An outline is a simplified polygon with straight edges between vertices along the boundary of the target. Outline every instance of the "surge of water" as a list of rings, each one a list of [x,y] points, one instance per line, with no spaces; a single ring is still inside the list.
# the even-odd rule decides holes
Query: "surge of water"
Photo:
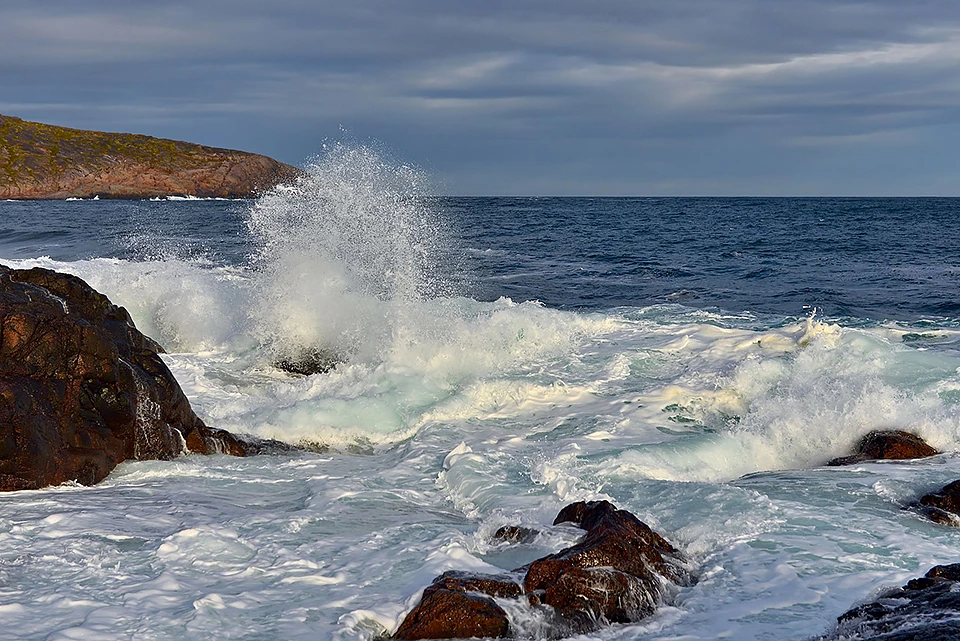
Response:
[[[337,639],[371,641],[392,630],[432,578],[446,569],[509,570],[574,542],[577,533],[549,526],[559,507],[572,500],[606,498],[634,512],[680,547],[695,562],[700,578],[644,623],[605,629],[595,639],[800,639],[819,633],[833,618],[882,584],[898,584],[955,554],[960,532],[925,522],[900,506],[960,475],[960,460],[950,453],[960,441],[960,332],[956,318],[907,324],[865,319],[823,319],[711,311],[670,304],[570,312],[530,302],[475,300],[450,287],[443,263],[449,234],[424,194],[421,175],[366,148],[333,145],[294,186],[270,193],[246,211],[250,260],[217,261],[201,252],[153,253],[139,260],[35,258],[4,261],[16,267],[42,266],[76,274],[129,310],[139,328],[168,347],[167,361],[200,416],[215,427],[328,446],[327,453],[241,459],[214,456],[125,464],[97,488],[62,487],[29,494],[0,496],[0,624],[30,639],[177,638]],[[820,464],[847,451],[860,435],[876,428],[909,428],[948,453],[929,460],[824,468]],[[282,356],[313,348],[332,351],[345,360],[328,373],[294,377],[272,366]],[[540,531],[531,543],[505,546],[491,535],[508,522]],[[585,300],[596,283],[576,285],[581,265],[555,278]],[[518,627],[536,633],[538,623],[526,611],[510,613]],[[535,272],[552,274],[555,265],[540,256],[525,256]],[[134,226],[147,246],[154,242],[148,227]]]
[[[376,358],[392,342],[415,330],[409,326],[408,309],[423,299],[451,293],[437,265],[446,246],[442,221],[425,202],[425,179],[411,166],[389,162],[369,147],[332,144],[323,155],[306,167],[306,173],[294,185],[280,187],[262,197],[250,210],[248,225],[258,249],[253,263],[255,297],[250,310],[255,332],[261,342],[280,354],[306,348],[327,349],[342,357]]]

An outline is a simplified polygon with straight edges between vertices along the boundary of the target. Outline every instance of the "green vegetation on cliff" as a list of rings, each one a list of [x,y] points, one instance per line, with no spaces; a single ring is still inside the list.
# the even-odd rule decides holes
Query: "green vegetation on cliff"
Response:
[[[206,196],[247,197],[281,182],[290,181],[300,172],[295,168],[259,155],[142,135],[81,130],[27,121],[14,117],[0,115],[0,198],[38,198],[98,195],[131,198],[173,194]]]

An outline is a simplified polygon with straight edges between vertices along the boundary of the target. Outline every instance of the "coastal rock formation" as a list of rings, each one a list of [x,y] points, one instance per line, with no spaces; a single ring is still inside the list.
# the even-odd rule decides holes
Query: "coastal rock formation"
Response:
[[[928,640],[947,641],[960,639],[960,564],[934,566],[924,577],[912,580],[902,587],[885,592],[878,600],[852,609],[839,617],[837,628],[830,634],[820,637],[818,641],[838,641],[848,639],[868,641],[915,641]]]
[[[629,512],[618,509],[607,501],[573,503],[561,511],[554,524],[570,522],[588,531],[578,543],[507,574],[493,576],[446,572],[425,590],[422,600],[406,617],[394,635],[395,639],[434,639],[480,637],[504,638],[516,635],[505,609],[506,599],[516,599],[516,607],[526,606],[537,612],[546,623],[550,639],[591,632],[611,623],[634,622],[652,614],[669,584],[685,584],[691,580],[683,555]],[[514,579],[523,575],[522,586]]]
[[[922,496],[917,504],[911,507],[924,516],[937,523],[956,527],[960,526],[960,479],[947,485],[937,492]]]
[[[853,455],[836,458],[828,462],[828,466],[838,466],[854,464],[870,460],[901,460],[928,457],[941,453],[928,444],[920,437],[908,432],[896,430],[888,431],[871,431],[860,440]]]
[[[509,635],[510,628],[506,612],[491,597],[501,597],[516,598],[522,595],[522,587],[507,576],[474,574],[451,571],[441,575],[425,590],[419,604],[404,620],[394,635],[394,639],[430,639],[483,637],[488,638],[503,638]]]
[[[208,428],[193,412],[179,385],[158,355],[163,349],[136,329],[128,313],[76,277],[43,269],[15,270],[0,265],[0,490],[33,489],[69,481],[91,485],[103,479],[118,463],[127,459],[169,459],[188,451],[203,453],[221,452],[241,456],[258,451],[259,445],[245,442],[222,430]]]
[[[512,525],[510,526],[504,526],[500,528],[493,534],[492,539],[494,541],[513,543],[528,543],[534,540],[538,535],[538,531],[525,527]]]
[[[573,633],[585,633],[595,628],[599,622],[624,623],[638,620],[653,613],[661,594],[661,583],[664,579],[676,583],[684,583],[688,577],[679,559],[679,552],[669,543],[628,511],[617,509],[607,501],[573,503],[560,512],[554,524],[570,522],[586,530],[587,534],[578,544],[533,562],[529,567],[524,582],[525,592],[538,602],[552,607]]]
[[[291,181],[301,173],[298,169],[261,155],[139,135],[80,130],[24,121],[18,118],[0,115],[0,199],[147,198],[173,195],[232,198],[250,198],[278,184]]]

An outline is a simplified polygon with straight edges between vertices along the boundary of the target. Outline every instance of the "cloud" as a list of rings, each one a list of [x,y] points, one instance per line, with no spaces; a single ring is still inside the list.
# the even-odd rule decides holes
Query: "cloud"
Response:
[[[446,0],[277,1],[201,0],[154,3],[129,1],[5,0],[0,15],[0,110],[74,126],[138,131],[263,152],[297,163],[345,126],[360,138],[375,137],[417,162],[431,166],[452,190],[473,193],[644,193],[668,187],[680,193],[701,193],[704,184],[728,193],[767,193],[770,186],[836,193],[844,191],[830,154],[843,153],[853,163],[877,154],[897,154],[898,159],[871,184],[863,177],[850,190],[913,193],[931,188],[927,177],[910,168],[909,159],[931,153],[936,140],[954,140],[960,91],[955,61],[960,57],[960,4],[938,0],[875,0],[853,3],[818,0],[772,3],[767,0],[686,0],[669,3],[640,0],[493,0],[483,3],[452,3]]]

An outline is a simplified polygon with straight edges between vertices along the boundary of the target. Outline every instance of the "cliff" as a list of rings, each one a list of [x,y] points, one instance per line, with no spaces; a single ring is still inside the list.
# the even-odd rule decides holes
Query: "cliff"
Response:
[[[278,184],[292,180],[301,172],[296,168],[261,155],[139,135],[81,130],[25,121],[19,118],[0,115],[0,199],[57,199],[94,197],[135,199],[174,195],[232,198],[250,198]]]

